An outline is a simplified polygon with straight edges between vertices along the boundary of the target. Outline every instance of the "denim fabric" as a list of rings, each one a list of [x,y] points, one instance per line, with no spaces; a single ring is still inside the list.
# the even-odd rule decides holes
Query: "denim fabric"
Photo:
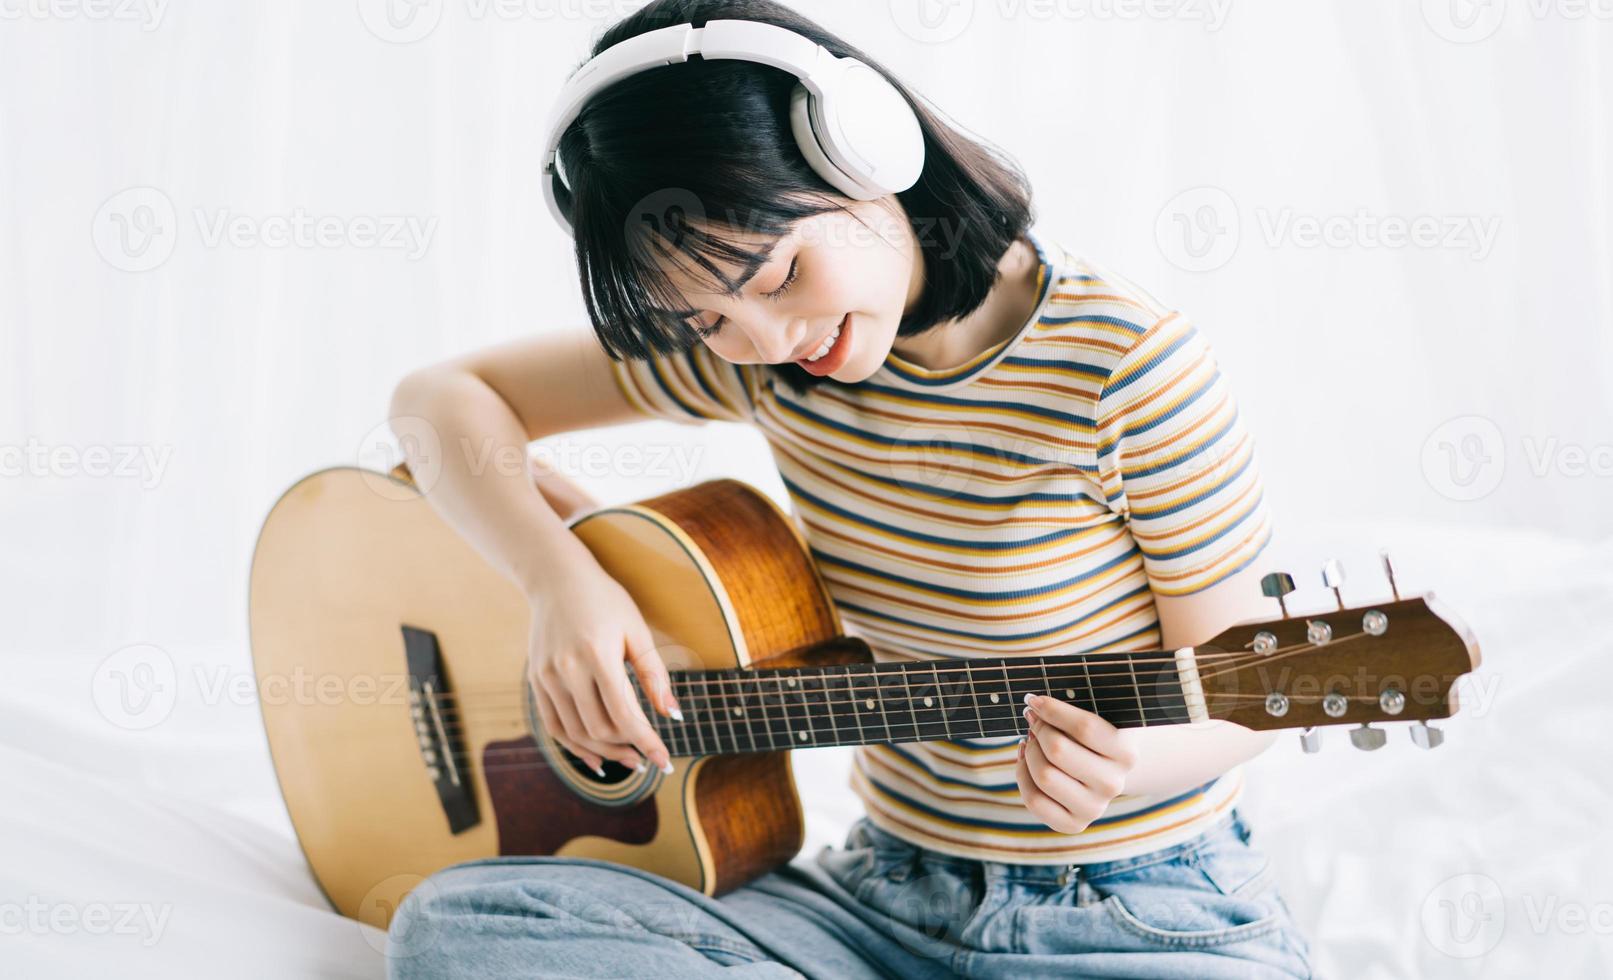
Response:
[[[1020,978],[1042,976],[1173,978],[1309,978],[1309,948],[1275,887],[1267,856],[1251,843],[1251,830],[1236,809],[1192,840],[1135,857],[1068,868],[975,861],[916,847],[860,818],[840,848],[824,847],[809,864],[783,867],[717,899],[646,871],[589,859],[556,857],[498,858],[466,862],[440,871],[415,889],[397,912],[387,941],[390,978],[550,977],[761,978]]]

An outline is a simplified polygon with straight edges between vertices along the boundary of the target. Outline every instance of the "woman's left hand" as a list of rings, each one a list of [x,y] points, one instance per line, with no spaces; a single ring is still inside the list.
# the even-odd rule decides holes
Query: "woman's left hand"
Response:
[[[1111,801],[1121,793],[1136,762],[1136,754],[1117,728],[1094,713],[1047,696],[1028,695],[1025,714],[1031,728],[1021,746],[1015,774],[1024,804],[1053,830],[1069,834],[1080,833],[1106,811]]]

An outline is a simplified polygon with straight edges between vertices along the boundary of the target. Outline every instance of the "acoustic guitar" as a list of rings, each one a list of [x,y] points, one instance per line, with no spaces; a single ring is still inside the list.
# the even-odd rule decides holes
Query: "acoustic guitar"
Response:
[[[1401,597],[1367,606],[1243,623],[1188,649],[875,662],[865,641],[846,633],[796,525],[764,493],[733,479],[710,481],[622,506],[604,506],[567,521],[570,529],[636,601],[672,674],[683,722],[656,713],[626,669],[637,698],[675,759],[671,775],[647,764],[641,772],[607,759],[599,775],[548,737],[537,718],[526,674],[531,609],[521,592],[440,519],[401,467],[390,474],[342,466],[313,473],[289,488],[270,510],[256,545],[250,575],[250,636],[259,689],[297,693],[262,701],[268,740],[290,817],[318,882],[338,912],[384,929],[401,899],[429,874],[457,862],[498,855],[575,855],[634,865],[717,896],[792,860],[803,844],[803,816],[789,764],[792,749],[1023,735],[1022,697],[1030,691],[1072,701],[1123,728],[1225,719],[1252,729],[1303,728],[1308,751],[1324,726],[1351,725],[1356,746],[1376,749],[1386,733],[1372,723],[1410,721],[1418,745],[1437,746],[1442,732],[1425,724],[1457,710],[1455,681],[1481,662],[1476,640],[1429,596]],[[1279,600],[1294,587],[1286,575],[1270,575],[1262,587]]]

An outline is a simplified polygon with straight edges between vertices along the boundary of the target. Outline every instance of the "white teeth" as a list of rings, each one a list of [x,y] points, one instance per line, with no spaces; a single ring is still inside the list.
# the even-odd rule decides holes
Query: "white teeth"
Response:
[[[840,327],[837,325],[830,336],[816,352],[804,359],[810,362],[815,361],[826,355],[832,347],[840,334]]]

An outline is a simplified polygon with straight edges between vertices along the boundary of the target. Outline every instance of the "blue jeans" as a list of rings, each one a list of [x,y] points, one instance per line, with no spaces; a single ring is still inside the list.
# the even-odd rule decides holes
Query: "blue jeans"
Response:
[[[443,869],[418,886],[399,907],[388,937],[389,978],[585,977],[731,978],[1020,978],[1036,976],[1187,978],[1310,978],[1309,948],[1276,889],[1267,856],[1250,844],[1251,832],[1235,809],[1194,839],[1135,857],[1068,868],[976,861],[918,848],[860,818],[840,848],[824,847],[807,866],[787,865],[717,899],[655,874],[590,858],[508,857],[466,862]]]

